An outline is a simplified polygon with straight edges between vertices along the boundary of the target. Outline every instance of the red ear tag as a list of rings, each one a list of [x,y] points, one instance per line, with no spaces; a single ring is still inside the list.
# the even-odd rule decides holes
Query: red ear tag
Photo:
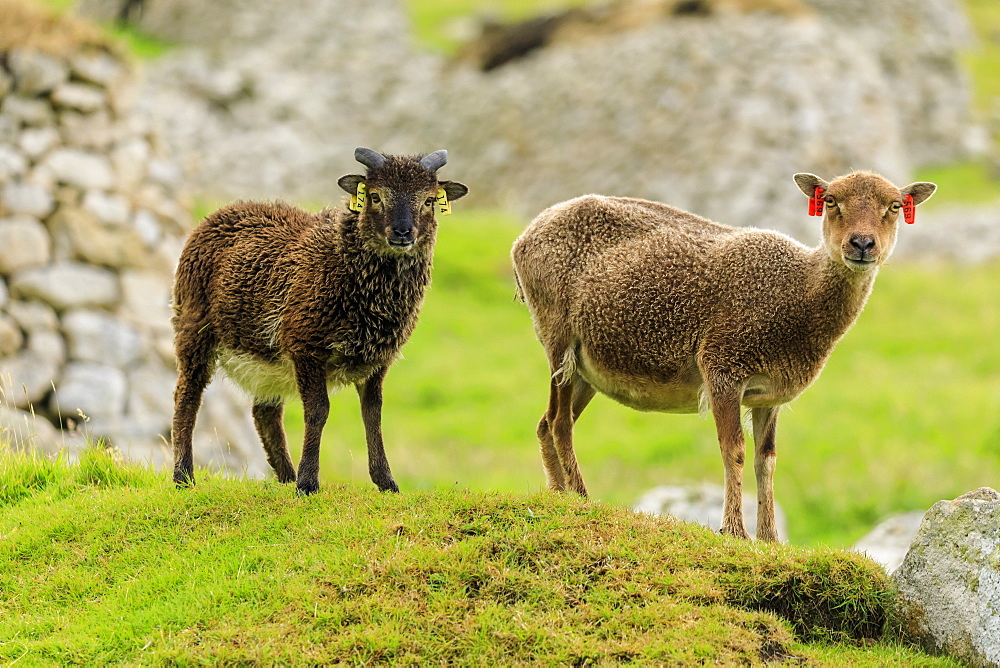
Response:
[[[903,197],[903,209],[904,219],[907,224],[913,224],[915,221],[915,206],[912,194],[908,194]]]
[[[808,212],[810,216],[822,216],[824,212],[824,197],[825,191],[821,186],[816,186],[814,192],[814,196],[809,199],[809,207]]]

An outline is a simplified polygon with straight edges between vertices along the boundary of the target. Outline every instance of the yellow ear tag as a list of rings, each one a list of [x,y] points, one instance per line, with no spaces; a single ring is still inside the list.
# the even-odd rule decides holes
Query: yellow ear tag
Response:
[[[451,215],[451,205],[447,197],[446,191],[442,188],[440,188],[437,194],[436,201],[440,208],[441,215]]]
[[[366,187],[364,182],[358,182],[357,191],[355,195],[352,195],[351,199],[350,210],[357,212],[361,211],[364,205],[366,198]]]

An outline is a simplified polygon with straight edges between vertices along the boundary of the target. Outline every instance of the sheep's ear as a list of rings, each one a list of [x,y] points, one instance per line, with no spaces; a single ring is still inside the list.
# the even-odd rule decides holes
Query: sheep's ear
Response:
[[[344,175],[338,181],[338,185],[351,196],[356,195],[358,184],[365,181],[365,177],[360,175]]]
[[[914,205],[918,205],[930,198],[933,195],[937,188],[936,184],[929,182],[915,182],[900,190],[904,198],[907,194],[912,195]]]
[[[439,181],[439,186],[444,189],[450,201],[456,200],[466,195],[469,190],[467,186],[457,181]]]
[[[794,175],[794,181],[803,193],[808,197],[812,198],[815,194],[815,189],[817,186],[826,190],[829,186],[828,182],[813,174],[809,173],[799,173]]]

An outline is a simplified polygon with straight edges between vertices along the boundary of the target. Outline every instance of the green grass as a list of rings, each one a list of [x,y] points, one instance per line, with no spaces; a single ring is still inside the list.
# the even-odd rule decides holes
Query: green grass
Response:
[[[81,467],[0,451],[4,495],[0,517],[0,659],[11,664],[304,664],[355,663],[508,665],[527,662],[576,664],[634,661],[675,665],[698,663],[820,662],[824,665],[957,665],[947,659],[933,658],[896,640],[892,588],[882,569],[859,554],[748,543],[673,520],[653,518],[563,495],[518,495],[451,490],[391,495],[363,486],[327,486],[316,496],[299,499],[289,485],[206,476],[203,471],[195,489],[175,490],[161,474],[132,466],[123,469],[98,450],[86,453]]]
[[[975,83],[975,101],[981,111],[996,111],[994,105],[1000,103],[1000,4],[994,0],[964,0],[970,18],[970,22],[978,40],[974,48],[966,54],[965,61]]]
[[[781,414],[778,430],[777,499],[786,512],[793,543],[848,546],[886,514],[919,509],[1000,479],[1000,353],[994,334],[1000,330],[999,264],[965,267],[891,263],[882,269],[867,309],[838,347],[820,379]],[[534,430],[547,401],[548,370],[525,307],[513,299],[514,286],[507,252],[524,223],[500,214],[460,210],[441,221],[433,282],[415,333],[386,379],[383,423],[389,460],[404,492],[455,488],[531,493],[545,488]],[[722,484],[722,465],[711,417],[638,413],[598,395],[576,426],[576,451],[593,497],[626,506],[654,485],[703,480]],[[369,485],[364,434],[355,391],[346,389],[334,398],[321,452],[322,481]],[[293,404],[288,413],[289,441],[296,462],[302,435],[301,409]],[[753,475],[748,470],[745,483],[752,491]]]
[[[977,160],[940,166],[921,168],[916,175],[916,180],[929,181],[938,185],[938,190],[925,206],[929,209],[943,208],[947,206],[987,204],[1000,201],[1000,181],[995,168],[986,162]]]
[[[1000,3],[995,0],[965,0],[965,4],[977,42],[962,55],[962,60],[971,79],[974,108],[980,117],[993,118],[992,129],[995,135],[999,130],[996,119],[1000,111]],[[995,165],[990,165],[988,161],[975,160],[953,164],[935,166],[918,170],[917,179],[935,182],[940,186],[939,193],[927,204],[932,208],[956,204],[980,204],[1000,201],[1000,176]],[[1000,142],[1000,136],[993,136],[993,142]]]

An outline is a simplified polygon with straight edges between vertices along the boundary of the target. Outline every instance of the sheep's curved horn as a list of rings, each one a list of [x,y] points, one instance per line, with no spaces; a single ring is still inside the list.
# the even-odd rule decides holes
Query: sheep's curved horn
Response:
[[[364,147],[357,147],[355,150],[355,156],[356,160],[370,169],[376,169],[384,165],[386,158],[378,152],[372,149]]]
[[[442,149],[434,152],[423,157],[420,161],[421,165],[431,171],[436,171],[447,163],[447,151]]]

